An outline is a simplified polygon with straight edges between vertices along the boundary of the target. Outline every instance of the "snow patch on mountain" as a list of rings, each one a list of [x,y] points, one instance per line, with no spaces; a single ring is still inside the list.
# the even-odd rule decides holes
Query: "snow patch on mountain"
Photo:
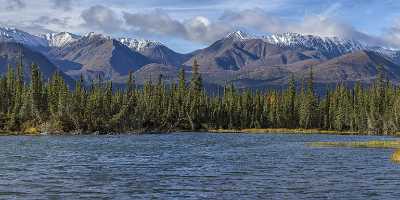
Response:
[[[86,34],[81,38],[87,38],[91,39],[96,38],[100,38],[110,40],[114,39],[110,36],[108,36],[101,34],[93,32],[90,32]]]
[[[47,34],[43,37],[47,40],[50,47],[62,47],[79,40],[93,40],[98,39],[115,40],[132,49],[139,52],[147,48],[157,47],[158,46],[162,46],[163,44],[159,42],[148,40],[139,39],[125,38],[127,37],[119,38],[114,38],[110,36],[105,35],[93,32],[90,32],[82,36],[80,36],[65,32],[60,32],[62,33],[55,33]]]
[[[48,46],[53,47],[63,47],[67,45],[80,39],[81,37],[77,35],[72,34],[67,32],[61,32],[59,33],[50,33],[43,35],[43,38],[47,40],[48,44]]]
[[[400,50],[383,47],[373,47],[355,40],[338,38],[339,37],[323,37],[312,35],[306,35],[295,33],[289,33],[275,34],[260,36],[255,36],[240,30],[228,34],[224,39],[227,39],[233,41],[244,41],[252,39],[260,39],[268,43],[284,47],[293,48],[301,48],[319,51],[328,55],[335,56],[341,55],[359,50],[367,50],[376,52],[387,57],[397,62],[400,61]],[[15,42],[34,47],[55,47],[59,48],[82,39],[87,40],[97,39],[98,38],[112,40],[117,40],[131,49],[142,53],[145,49],[163,46],[163,44],[159,42],[149,40],[126,38],[127,37],[115,38],[101,34],[91,32],[83,36],[76,35],[66,32],[54,33],[50,33],[37,36],[15,28],[0,27],[0,42]]]
[[[399,59],[400,55],[400,49],[392,49],[384,47],[375,47],[364,44],[356,40],[348,39],[344,39],[337,37],[322,37],[314,35],[305,35],[297,33],[287,33],[275,34],[260,36],[255,36],[245,32],[241,31],[236,31],[227,35],[224,39],[231,39],[235,41],[244,41],[252,39],[260,39],[268,43],[283,47],[292,48],[301,48],[305,49],[316,50],[331,56],[336,56],[360,50],[364,50],[373,51],[385,56],[391,59]]]
[[[150,48],[160,46],[162,46],[162,43],[154,41],[148,40],[139,39],[125,38],[118,38],[117,40],[123,44],[129,47],[129,48],[139,52],[145,50],[143,49]]]
[[[34,47],[47,47],[48,45],[47,41],[43,38],[30,34],[21,30],[15,28],[1,27],[0,28],[0,41],[7,42],[14,42],[23,44]]]
[[[322,52],[332,52],[338,54],[343,54],[358,50],[361,50],[369,48],[359,42],[354,40],[343,39],[336,37],[322,37],[311,35],[304,35],[296,33],[284,33],[282,34],[275,34],[268,36],[263,36],[262,39],[267,42],[273,44],[281,46],[296,48],[304,48],[309,49],[318,50]]]
[[[231,39],[235,41],[239,40],[243,40],[252,39],[256,37],[250,35],[249,33],[242,31],[238,30],[228,34],[225,38],[227,39]]]

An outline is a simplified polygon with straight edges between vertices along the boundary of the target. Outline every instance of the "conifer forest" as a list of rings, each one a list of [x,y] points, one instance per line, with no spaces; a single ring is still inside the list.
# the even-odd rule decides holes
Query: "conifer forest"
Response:
[[[198,65],[195,61],[191,78],[187,80],[183,68],[179,73],[179,80],[172,84],[164,84],[161,76],[158,82],[147,82],[141,87],[136,87],[134,76],[130,73],[125,89],[115,89],[112,82],[95,81],[87,85],[82,78],[76,82],[74,88],[69,88],[58,72],[49,80],[43,80],[37,64],[30,66],[31,71],[29,82],[24,76],[22,65],[8,67],[7,74],[0,79],[0,127],[2,131],[22,132],[27,129],[34,128],[52,133],[64,133],[68,132],[89,133],[97,132],[102,133],[142,132],[155,131],[182,131],[224,129],[268,128],[313,129],[340,131],[352,131],[362,134],[368,133],[381,134],[392,134],[400,130],[400,88],[386,80],[381,72],[379,76],[371,85],[364,87],[358,83],[352,88],[340,83],[333,89],[327,89],[324,95],[318,94],[314,91],[312,69],[309,75],[302,81],[291,79],[284,90],[270,90],[265,92],[253,91],[243,91],[235,89],[233,85],[228,85],[217,95],[209,95],[203,88],[201,75],[198,70]]]

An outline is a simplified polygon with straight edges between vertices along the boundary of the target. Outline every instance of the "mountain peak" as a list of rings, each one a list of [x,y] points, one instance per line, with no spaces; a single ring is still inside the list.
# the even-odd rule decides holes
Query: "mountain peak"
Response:
[[[140,52],[141,51],[146,48],[156,47],[159,46],[163,46],[163,44],[159,42],[150,40],[139,39],[135,39],[123,37],[124,38],[118,38],[117,40],[123,44],[129,47],[130,48]]]
[[[286,33],[274,34],[270,35],[261,37],[264,41],[275,45],[294,48],[303,48],[317,50],[327,53],[333,53],[336,55],[347,53],[358,50],[367,49],[368,47],[364,45],[357,41],[350,39],[344,39],[337,37],[324,37],[313,35],[305,35],[297,33],[290,32]]]
[[[67,32],[62,32],[58,33],[48,33],[42,36],[48,41],[48,45],[51,47],[62,47],[67,45],[80,39],[80,36]]]
[[[0,27],[0,41],[9,42],[14,42],[29,45],[27,46],[38,47],[47,47],[47,41],[41,37],[35,36],[21,30],[15,28],[5,27]]]
[[[239,30],[232,32],[228,34],[225,38],[229,39],[238,40],[243,40],[248,39],[250,38],[250,34],[249,34],[246,32]]]
[[[0,29],[2,32],[5,31],[14,31],[12,32],[21,31],[19,30],[14,27],[0,27]]]
[[[283,33],[279,33],[262,36],[254,36],[240,30],[232,32],[225,37],[225,40],[234,41],[241,41],[255,39],[259,39],[267,43],[282,47],[291,48],[299,48],[304,49],[315,50],[319,51],[328,57],[332,57],[355,51],[367,49],[371,48],[355,40],[349,39],[344,39],[337,37],[323,37],[315,35],[307,35],[299,33],[291,32]]]
[[[335,37],[323,37],[315,35],[309,35],[291,32],[288,32],[284,33],[280,33],[274,34],[267,36],[263,36],[262,38],[267,41],[273,43],[281,43],[286,44],[303,43],[309,41],[322,41],[326,42],[343,43],[352,43],[355,45],[361,46],[363,45],[359,42],[351,39],[345,39],[334,36]]]
[[[91,39],[94,38],[99,38],[108,40],[112,40],[112,37],[97,33],[93,32],[90,32],[86,34],[82,37]]]

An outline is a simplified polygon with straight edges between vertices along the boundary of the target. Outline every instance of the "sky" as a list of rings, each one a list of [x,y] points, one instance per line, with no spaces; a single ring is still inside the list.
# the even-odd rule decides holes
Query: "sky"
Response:
[[[335,36],[346,39],[354,39],[370,45],[378,45],[400,49],[400,0],[275,0],[0,0],[0,26],[15,27],[31,33],[38,34],[49,32],[60,32],[65,31],[81,35],[90,32],[100,33],[116,37],[126,37],[156,40],[179,52],[188,52],[207,46],[231,32],[237,30],[245,31],[255,35],[264,35],[276,33],[294,32],[329,37]]]

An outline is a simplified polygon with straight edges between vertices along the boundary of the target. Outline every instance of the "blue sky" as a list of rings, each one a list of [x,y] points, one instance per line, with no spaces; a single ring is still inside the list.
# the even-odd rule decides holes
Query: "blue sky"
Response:
[[[187,52],[206,46],[230,32],[239,29],[251,32],[255,34],[265,34],[287,32],[295,32],[325,36],[336,36],[344,38],[355,39],[374,45],[381,45],[398,48],[400,43],[400,0],[340,0],[334,1],[312,0],[175,0],[19,0],[0,0],[0,24],[4,26],[13,26],[29,32],[37,33],[66,31],[78,34],[82,34],[93,31],[117,37],[122,36],[157,40],[180,52]]]

